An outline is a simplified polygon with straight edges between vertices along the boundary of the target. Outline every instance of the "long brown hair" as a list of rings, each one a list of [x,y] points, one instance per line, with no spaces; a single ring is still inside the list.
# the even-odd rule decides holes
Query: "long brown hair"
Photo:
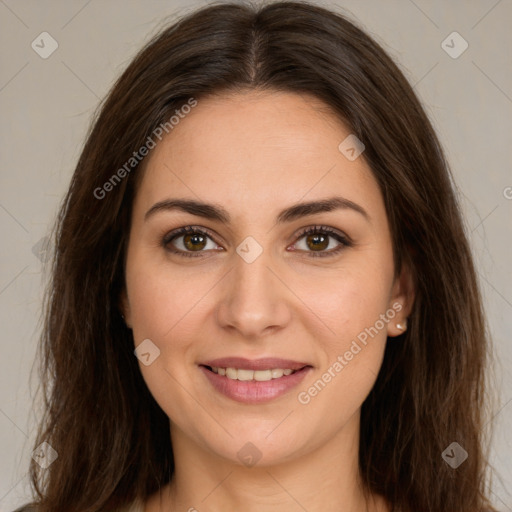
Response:
[[[383,366],[373,389],[362,406],[359,463],[365,489],[382,495],[402,512],[480,512],[492,508],[488,501],[488,465],[484,442],[485,379],[489,348],[476,274],[445,157],[430,122],[407,80],[383,49],[352,22],[340,14],[303,2],[280,2],[258,7],[236,3],[214,4],[187,15],[161,32],[138,54],[112,88],[92,126],[61,209],[55,232],[55,253],[45,307],[45,323],[38,354],[45,407],[35,446],[47,441],[59,456],[46,470],[32,460],[30,474],[40,512],[92,512],[115,509],[155,492],[172,478],[174,465],[168,418],[154,400],[141,376],[130,330],[123,324],[118,305],[124,282],[124,262],[132,205],[143,163],[112,180],[112,176],[144,145],[155,129],[192,98],[200,103],[207,95],[256,89],[310,94],[323,101],[365,145],[364,157],[370,166],[383,194],[392,234],[397,275],[405,262],[412,269],[417,293],[407,332],[387,345]],[[454,470],[441,455],[455,441],[469,454],[467,460]]]

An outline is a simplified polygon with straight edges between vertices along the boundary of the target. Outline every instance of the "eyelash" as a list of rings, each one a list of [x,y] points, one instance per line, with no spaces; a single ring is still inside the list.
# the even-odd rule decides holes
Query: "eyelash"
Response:
[[[349,238],[326,226],[312,226],[301,231],[297,237],[297,241],[308,235],[315,234],[320,234],[327,235],[337,240],[340,244],[336,249],[332,249],[327,252],[306,251],[310,257],[328,257],[336,255],[345,248],[353,245]],[[174,254],[186,257],[201,257],[205,251],[197,251],[196,253],[188,251],[169,249],[168,246],[173,240],[187,234],[198,234],[209,238],[215,241],[213,235],[207,230],[190,226],[186,226],[175,230],[169,233],[163,238],[162,243],[165,249]]]

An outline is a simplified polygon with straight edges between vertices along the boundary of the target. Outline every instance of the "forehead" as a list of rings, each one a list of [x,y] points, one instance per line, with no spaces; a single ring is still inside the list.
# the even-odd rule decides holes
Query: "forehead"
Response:
[[[367,210],[383,209],[381,194],[368,166],[362,157],[349,161],[337,147],[351,132],[326,105],[312,96],[281,92],[251,92],[201,98],[194,108],[180,119],[173,129],[152,151],[149,156],[136,200],[136,206],[148,208],[154,203],[170,197],[183,197],[208,199],[225,204],[227,208],[243,215],[274,207],[279,211],[283,205],[340,194],[360,204]]]

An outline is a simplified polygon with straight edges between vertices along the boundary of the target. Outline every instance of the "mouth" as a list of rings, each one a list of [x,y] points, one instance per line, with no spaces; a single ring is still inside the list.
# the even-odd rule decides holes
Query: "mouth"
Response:
[[[198,365],[215,391],[235,401],[250,404],[257,404],[274,399],[284,394],[299,384],[309,371],[313,369],[312,365],[302,362],[272,358],[267,358],[256,360],[249,360],[242,358],[221,358]]]
[[[307,366],[306,364],[305,366],[297,370],[293,370],[288,368],[284,369],[280,368],[274,368],[262,370],[254,370],[229,367],[218,367],[204,366],[205,368],[214,373],[232,380],[245,381],[253,381],[264,382],[281,378],[284,376],[288,376],[301,370]]]

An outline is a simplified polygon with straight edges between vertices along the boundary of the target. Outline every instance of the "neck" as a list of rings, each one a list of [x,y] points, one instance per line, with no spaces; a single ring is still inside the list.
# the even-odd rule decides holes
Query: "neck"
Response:
[[[305,450],[301,456],[291,455],[287,460],[248,467],[206,450],[175,425],[171,424],[171,435],[175,465],[175,471],[172,481],[159,495],[159,506],[147,507],[147,512],[159,510],[173,511],[184,510],[192,512],[203,510],[214,512],[233,512],[241,510],[245,512],[280,512],[284,510],[306,510],[310,512],[388,512],[389,508],[380,496],[365,496],[359,473],[358,457],[359,435],[359,416],[357,413],[328,443]]]

